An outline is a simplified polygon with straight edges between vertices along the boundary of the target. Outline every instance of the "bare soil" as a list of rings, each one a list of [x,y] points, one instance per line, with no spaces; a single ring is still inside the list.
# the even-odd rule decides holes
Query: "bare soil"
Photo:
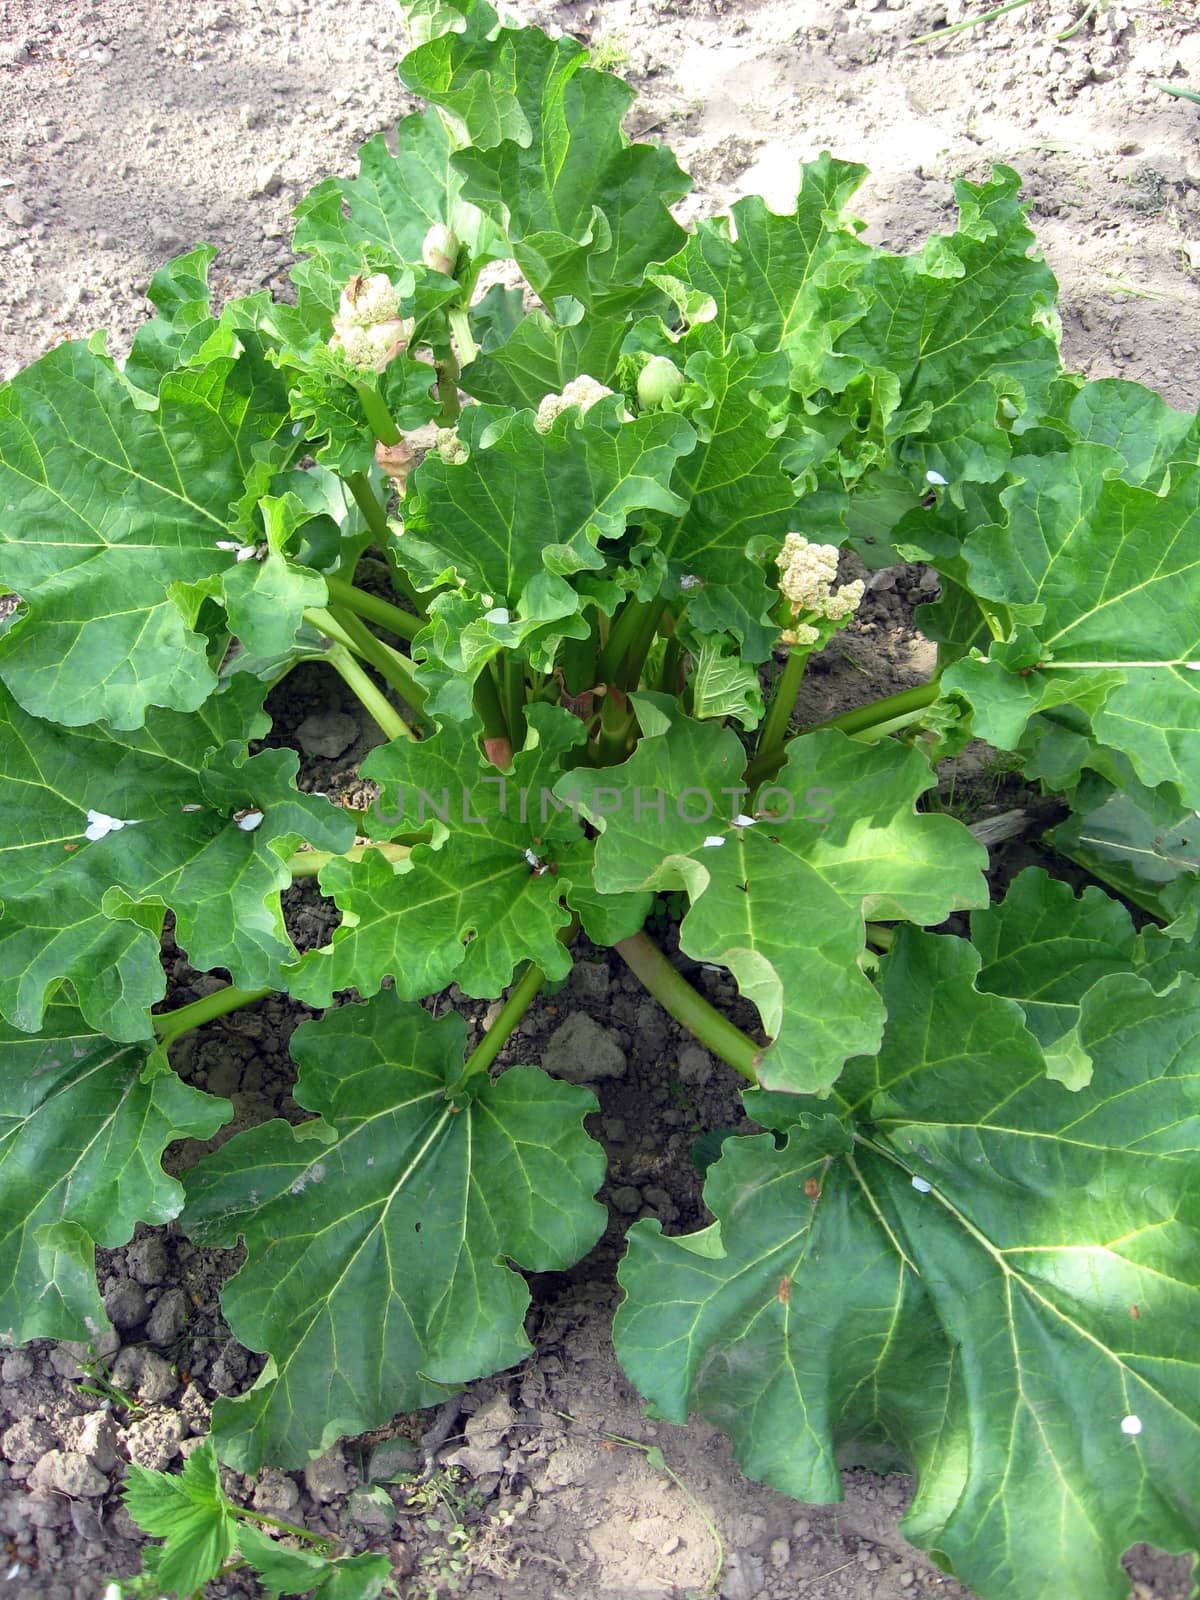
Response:
[[[403,1600],[456,1593],[493,1600],[662,1600],[715,1590],[727,1600],[880,1600],[965,1593],[906,1546],[895,1529],[910,1486],[852,1470],[842,1507],[806,1508],[741,1479],[724,1440],[701,1421],[681,1430],[648,1421],[612,1357],[608,1333],[622,1233],[640,1215],[685,1232],[705,1217],[692,1150],[699,1134],[741,1122],[735,1081],[644,996],[617,960],[583,946],[568,986],[530,1011],[501,1060],[540,1060],[564,1021],[578,1013],[619,1048],[626,1070],[596,1086],[603,1105],[592,1130],[610,1151],[608,1235],[573,1272],[534,1280],[529,1332],[535,1352],[523,1367],[474,1386],[442,1416],[405,1417],[293,1474],[269,1472],[229,1487],[264,1511],[335,1531],[355,1548],[390,1548]],[[527,18],[577,32],[642,91],[629,131],[670,142],[698,185],[680,212],[693,217],[756,190],[785,203],[797,162],[829,148],[872,169],[858,206],[872,240],[905,250],[952,222],[951,179],[1003,162],[1021,170],[1042,249],[1061,282],[1065,357],[1085,374],[1134,377],[1190,410],[1200,397],[1200,110],[1153,85],[1200,87],[1198,0],[1099,6],[1073,38],[1058,40],[1082,9],[1042,0],[936,47],[912,41],[983,6],[866,0],[614,0],[532,7]],[[218,298],[266,286],[287,294],[289,208],[322,176],[353,171],[356,146],[412,107],[390,72],[403,40],[389,0],[239,0],[182,7],[170,0],[0,0],[0,284],[0,374],[8,375],[60,340],[107,327],[119,353],[144,315],[143,289],[157,264],[205,239],[221,249],[212,275]],[[14,1597],[94,1600],[108,1575],[136,1569],[140,1538],[118,1503],[123,1459],[167,1467],[203,1433],[211,1399],[252,1384],[262,1359],[230,1339],[217,1296],[239,1253],[200,1251],[172,1228],[142,1231],[128,1248],[101,1255],[100,1277],[116,1326],[104,1362],[138,1410],[81,1390],[80,1350],[40,1343],[0,1363],[0,1517]],[[880,575],[855,625],[809,676],[806,720],[925,678],[933,652],[913,626],[913,608],[931,593],[918,569]],[[238,1127],[276,1115],[297,1117],[286,1039],[306,1010],[277,997],[180,1041],[174,1062],[188,1080],[234,1099]],[[312,668],[289,678],[271,739],[302,743],[307,786],[357,798],[357,763],[381,735],[331,678]],[[984,752],[970,752],[944,783],[980,817],[1021,800],[1019,784]],[[1140,1600],[1182,1600],[1189,1590],[1184,1564],[1137,1551],[1127,1560]],[[438,1470],[424,1489],[389,1482],[390,1514],[361,1492],[385,1458],[413,1470],[431,1457]],[[323,942],[336,918],[310,890],[295,889],[287,915],[298,943]],[[42,1487],[50,1454],[80,1450],[98,1475],[73,1494]],[[166,941],[171,1007],[212,986]],[[691,974],[734,1019],[752,1023],[723,974]],[[432,1004],[457,1005],[478,1029],[487,1010],[452,991]],[[656,1469],[642,1447],[661,1447],[670,1472]],[[199,1153],[182,1145],[171,1153],[177,1169]]]

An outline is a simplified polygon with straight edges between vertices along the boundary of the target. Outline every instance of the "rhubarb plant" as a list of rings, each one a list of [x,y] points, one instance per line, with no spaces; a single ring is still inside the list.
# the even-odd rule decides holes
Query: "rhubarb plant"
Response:
[[[1139,1540],[1179,1553],[1199,1543],[1200,1322],[1200,421],[1125,380],[1085,381],[1062,366],[1052,273],[1036,251],[1012,170],[956,185],[957,222],[907,256],[866,244],[848,207],[865,169],[827,154],[800,169],[790,211],[749,198],[687,230],[671,214],[690,182],[665,146],[630,143],[621,126],[633,95],[572,40],[504,21],[482,0],[405,0],[413,44],[399,77],[426,104],[297,206],[293,300],[258,294],[212,306],[205,245],[163,267],[148,291],[156,312],[119,358],[101,336],[57,347],[0,388],[0,581],[13,598],[0,633],[0,1049],[0,1338],[89,1338],[105,1324],[93,1259],[144,1223],[176,1218],[195,1241],[248,1251],[222,1300],[233,1334],[268,1360],[252,1390],[214,1405],[213,1445],[231,1466],[290,1466],[527,1355],[525,1273],[569,1268],[601,1234],[604,1151],[583,1125],[596,1098],[526,1060],[497,1071],[497,1058],[543,985],[570,972],[576,938],[616,950],[664,1007],[742,1078],[755,1134],[726,1138],[706,1180],[709,1226],[680,1238],[645,1220],[631,1228],[614,1337],[623,1366],[662,1418],[701,1413],[728,1430],[745,1471],[803,1500],[837,1500],[840,1465],[857,1461],[916,1474],[906,1536],[988,1600],[1126,1595],[1121,1554]],[[176,1181],[160,1165],[170,1141],[214,1136],[233,1110],[177,1077],[169,1050],[181,1033],[276,991],[322,1012],[294,1034],[299,1120],[241,1130]],[[865,567],[924,562],[941,588],[917,620],[938,651],[930,680],[812,725],[797,714],[806,668],[851,623],[862,596]],[[364,813],[298,788],[298,753],[268,746],[267,692],[312,661],[339,675],[381,732],[361,771],[378,796]],[[991,743],[1062,806],[1038,859],[992,904],[984,845],[938,801],[938,765],[974,737]],[[325,948],[296,950],[280,893],[314,877],[342,920]],[[167,918],[194,968],[217,976],[202,1000],[167,1012],[159,945]],[[696,962],[729,971],[758,1021],[743,1032],[688,982]],[[473,1050],[462,1019],[419,1004],[450,986],[499,1005]],[[646,932],[681,906],[670,957]]]

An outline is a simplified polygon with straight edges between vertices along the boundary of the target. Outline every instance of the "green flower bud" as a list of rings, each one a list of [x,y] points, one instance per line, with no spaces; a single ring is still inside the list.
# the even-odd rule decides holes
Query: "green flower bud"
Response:
[[[456,234],[446,224],[435,224],[427,231],[422,248],[422,258],[426,266],[446,276],[453,277],[461,244]]]
[[[663,356],[656,356],[650,360],[640,373],[637,382],[637,398],[641,409],[652,409],[662,405],[665,401],[677,399],[684,386],[683,375],[673,361]]]

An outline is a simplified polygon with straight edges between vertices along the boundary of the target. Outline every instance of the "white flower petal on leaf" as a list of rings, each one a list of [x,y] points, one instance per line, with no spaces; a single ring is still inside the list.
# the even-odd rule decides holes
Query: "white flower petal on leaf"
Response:
[[[111,833],[119,831],[127,826],[137,825],[138,819],[119,819],[89,808],[87,813],[88,825],[85,831],[85,838],[94,842],[102,839]]]
[[[722,835],[710,835],[705,838],[703,842],[703,848],[715,848],[723,846],[726,841],[726,836]]]
[[[925,1179],[917,1175],[913,1175],[911,1181],[913,1189],[921,1193],[928,1193],[932,1191],[932,1185]]]
[[[264,820],[264,814],[261,810],[253,809],[247,809],[235,814],[235,820],[240,831],[250,832],[256,830]]]
[[[943,475],[936,471],[931,469],[926,472],[926,480],[929,484],[937,486],[946,486],[948,480]]]
[[[499,625],[505,625],[509,623],[510,617],[508,610],[503,607],[495,607],[484,614],[483,621]]]
[[[1142,1423],[1140,1418],[1135,1415],[1127,1415],[1122,1420],[1120,1426],[1123,1433],[1129,1436],[1136,1436],[1142,1432]]]

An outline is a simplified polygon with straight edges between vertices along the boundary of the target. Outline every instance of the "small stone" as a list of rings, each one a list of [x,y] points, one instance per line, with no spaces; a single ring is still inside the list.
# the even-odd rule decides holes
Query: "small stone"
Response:
[[[793,1522],[791,1530],[792,1537],[799,1539],[807,1539],[811,1533],[811,1521],[807,1518],[799,1518]]]
[[[45,1423],[35,1417],[22,1417],[0,1435],[0,1451],[10,1464],[16,1467],[29,1467],[53,1447],[54,1437]]]
[[[299,1488],[292,1478],[280,1470],[268,1468],[262,1473],[256,1484],[251,1502],[255,1509],[276,1517],[288,1518],[299,1504],[301,1496]]]
[[[493,1397],[467,1418],[464,1430],[468,1444],[474,1447],[490,1447],[505,1439],[517,1420],[516,1414],[506,1395],[501,1393]]]
[[[117,1429],[110,1412],[96,1411],[87,1414],[71,1432],[69,1442],[72,1448],[86,1457],[99,1472],[110,1473],[116,1464]]]
[[[570,990],[583,1000],[595,1003],[603,1002],[607,998],[609,990],[609,973],[606,965],[598,962],[580,961],[573,968],[570,979]]]
[[[70,1519],[76,1533],[87,1542],[102,1543],[104,1536],[104,1531],[100,1516],[95,1507],[85,1500],[75,1500],[70,1503]]]
[[[681,1548],[682,1540],[678,1535],[671,1535],[660,1547],[660,1555],[664,1557],[668,1557],[672,1555]]]
[[[780,1537],[773,1540],[769,1548],[769,1559],[773,1568],[781,1570],[787,1567],[791,1560],[791,1551],[789,1541],[785,1538]]]
[[[79,1361],[65,1345],[58,1345],[49,1352],[49,1364],[56,1373],[67,1381],[73,1381],[85,1375]]]
[[[611,1194],[611,1204],[614,1210],[626,1215],[635,1215],[642,1207],[642,1198],[638,1189],[632,1186],[626,1185],[614,1189]]]
[[[351,1520],[370,1533],[385,1536],[390,1533],[395,1520],[395,1508],[390,1498],[382,1488],[358,1488],[350,1494],[346,1510]]]
[[[898,1575],[897,1582],[901,1588],[910,1588],[915,1582],[915,1573],[909,1569],[904,1569]]]
[[[334,1446],[323,1455],[308,1463],[304,1469],[305,1482],[309,1492],[316,1501],[325,1504],[348,1494],[352,1486],[352,1481],[340,1446]]]
[[[183,1396],[179,1404],[179,1411],[193,1434],[203,1437],[210,1431],[211,1409],[197,1385],[192,1383],[185,1388]]]
[[[358,739],[360,730],[356,719],[342,712],[328,711],[308,716],[296,730],[296,738],[304,753],[330,759],[340,756]]]
[[[275,196],[282,187],[283,179],[277,168],[272,165],[266,165],[258,168],[255,176],[253,193],[268,196]]]
[[[714,1072],[714,1063],[708,1052],[699,1044],[687,1043],[678,1052],[677,1068],[680,1081],[686,1085],[699,1087],[709,1082]]]
[[[209,1093],[218,1096],[229,1098],[242,1089],[245,1074],[243,1063],[231,1056],[222,1056],[209,1067],[205,1085]]]
[[[550,1073],[569,1082],[586,1083],[623,1077],[627,1068],[626,1057],[610,1031],[583,1012],[573,1012],[555,1031],[545,1045],[542,1056],[542,1065]]]
[[[420,1450],[409,1439],[399,1437],[383,1441],[375,1447],[371,1455],[368,1468],[368,1479],[373,1482],[387,1482],[416,1471],[420,1468],[422,1459]]]
[[[66,1526],[70,1521],[70,1501],[58,1492],[47,1489],[29,1495],[26,1502],[28,1519],[32,1526],[38,1529],[54,1528]]]
[[[734,1552],[728,1557],[720,1591],[722,1600],[754,1600],[762,1587],[764,1574],[763,1561],[753,1555]]]
[[[176,226],[170,219],[159,217],[151,220],[150,232],[153,243],[156,249],[163,252],[175,251],[182,247],[183,239]]]
[[[1200,270],[1200,240],[1185,240],[1182,246],[1183,253],[1189,267],[1193,270]]]
[[[94,65],[103,68],[111,64],[114,58],[114,52],[108,47],[97,47],[92,50],[91,59]]]
[[[126,1267],[130,1277],[144,1285],[156,1285],[163,1282],[169,1270],[169,1258],[167,1248],[162,1238],[156,1234],[151,1234],[135,1241],[126,1250]]]
[[[33,1374],[34,1368],[33,1360],[25,1350],[16,1350],[6,1355],[0,1365],[0,1376],[5,1384],[16,1383],[26,1380]]]
[[[19,227],[28,227],[34,220],[34,214],[30,207],[16,194],[6,196],[3,205],[4,214],[10,222]]]
[[[121,1331],[127,1331],[140,1326],[146,1319],[149,1307],[144,1289],[131,1279],[125,1278],[117,1281],[104,1295],[105,1308],[114,1326]]]
[[[113,1365],[113,1384],[124,1391],[129,1392],[145,1404],[158,1404],[173,1394],[179,1383],[164,1357],[142,1346],[128,1346],[120,1351]]]
[[[186,1435],[186,1424],[176,1411],[159,1411],[138,1420],[125,1431],[125,1445],[131,1460],[150,1470],[164,1471],[180,1452],[180,1445]]]
[[[109,1486],[107,1477],[96,1469],[82,1452],[53,1449],[40,1458],[29,1476],[28,1484],[31,1491],[56,1491],[71,1498],[97,1498],[107,1493]]]
[[[636,1036],[644,1058],[653,1058],[664,1048],[668,1035],[666,1016],[660,1007],[651,999],[645,999],[638,1006],[635,1020]]]
[[[247,129],[253,129],[261,126],[265,119],[265,114],[258,106],[250,105],[244,105],[239,110],[239,120],[242,126]]]
[[[467,1444],[445,1457],[446,1465],[464,1468],[474,1480],[498,1474],[503,1470],[508,1458],[508,1451],[502,1444],[484,1448],[474,1448]]]
[[[247,1371],[247,1356],[241,1347],[232,1342],[224,1347],[214,1363],[209,1374],[211,1385],[218,1393],[229,1394],[234,1393]]]
[[[163,1345],[171,1344],[182,1334],[187,1325],[191,1308],[187,1293],[179,1287],[166,1290],[150,1312],[146,1327],[147,1336],[152,1343]]]

